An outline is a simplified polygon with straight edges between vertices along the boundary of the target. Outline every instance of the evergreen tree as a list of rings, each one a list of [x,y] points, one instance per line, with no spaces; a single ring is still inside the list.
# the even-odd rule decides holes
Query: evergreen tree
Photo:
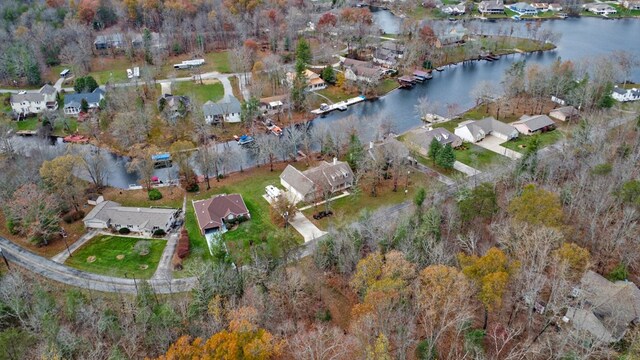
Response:
[[[26,69],[26,73],[27,81],[30,85],[40,85],[42,81],[41,76],[40,69],[36,61],[32,61],[27,65]]]
[[[442,148],[442,146],[439,141],[438,141],[434,138],[433,138],[430,144],[428,154],[429,157],[432,161],[434,165],[436,164],[436,160]]]
[[[78,77],[75,81],[74,86],[74,90],[76,93],[80,93],[83,92],[86,86],[85,85],[85,78],[83,77]]]
[[[336,82],[336,77],[335,72],[332,66],[328,65],[322,70],[321,77],[324,81],[333,84],[337,83]]]
[[[307,82],[304,73],[306,66],[302,60],[299,57],[296,61],[296,73],[293,82],[291,92],[291,96],[294,107],[296,110],[300,111],[304,109],[304,105],[306,98],[305,90],[307,86]]]
[[[297,60],[301,61],[304,65],[305,67],[310,64],[312,60],[312,56],[311,49],[309,44],[304,38],[300,38],[298,42],[297,48],[296,51],[296,60]]]
[[[356,133],[352,133],[350,137],[347,161],[351,169],[355,171],[362,158],[364,155],[364,150],[361,142]]]
[[[85,84],[85,91],[90,92],[92,92],[99,87],[99,86],[96,80],[91,76],[87,76],[84,78]]]
[[[436,161],[437,165],[445,169],[452,169],[454,165],[455,161],[455,154],[453,149],[450,144],[446,144],[437,154]]]
[[[81,111],[85,113],[88,112],[89,108],[89,107],[88,103],[86,99],[82,99],[81,102]]]

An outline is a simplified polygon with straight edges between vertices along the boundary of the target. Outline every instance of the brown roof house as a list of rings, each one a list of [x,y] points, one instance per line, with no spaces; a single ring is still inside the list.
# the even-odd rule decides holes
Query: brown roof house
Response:
[[[531,135],[535,134],[549,131],[554,130],[556,126],[555,122],[545,115],[536,115],[534,116],[524,115],[517,121],[510,124],[515,127],[521,134],[527,135]]]
[[[640,318],[640,290],[633,282],[621,281],[612,282],[592,271],[588,271],[581,279],[581,285],[572,292],[577,304],[568,308],[563,320],[581,332],[589,334],[598,340],[609,343],[622,339],[629,325],[636,324]]]
[[[341,162],[334,158],[332,164],[324,161],[316,167],[306,170],[302,172],[289,164],[280,176],[281,183],[284,188],[288,190],[291,199],[296,202],[302,201],[311,202],[320,199],[337,192],[345,190],[353,186],[354,179],[354,175],[351,169],[347,163]]]
[[[250,219],[250,214],[240,194],[218,195],[211,198],[193,202],[193,206],[195,211],[200,231],[204,235],[212,233],[227,231],[226,224],[232,221],[236,221],[241,218]]]

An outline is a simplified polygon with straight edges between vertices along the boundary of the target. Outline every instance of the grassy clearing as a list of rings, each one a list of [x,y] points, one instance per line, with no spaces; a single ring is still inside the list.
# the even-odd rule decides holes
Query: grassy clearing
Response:
[[[536,135],[540,140],[540,148],[543,148],[553,144],[564,138],[564,134],[558,130],[554,130]],[[522,153],[524,152],[529,142],[532,137],[530,136],[521,135],[519,138],[506,142],[500,145],[506,148]]]
[[[33,117],[35,118],[31,118],[24,120],[14,122],[16,130],[21,131],[25,131],[36,130],[40,127],[41,123],[37,117]]]
[[[393,192],[393,179],[385,180],[382,185],[378,188],[378,196],[372,197],[368,189],[359,189],[359,191],[352,191],[352,195],[341,198],[331,202],[329,206],[330,210],[334,212],[333,216],[327,217],[320,220],[315,220],[312,216],[319,211],[326,209],[324,204],[303,211],[304,215],[321,229],[326,230],[332,227],[340,227],[351,223],[359,218],[364,211],[372,211],[385,206],[389,206],[401,203],[405,201],[412,200],[415,193],[421,187],[426,188],[430,186],[433,180],[418,172],[411,171],[407,180],[407,174],[401,174],[398,180],[398,187],[397,191]],[[407,185],[407,193],[404,192]]]
[[[157,189],[163,196],[161,200],[152,201],[148,199],[148,195],[146,190],[125,190],[114,188],[108,188],[104,190],[103,195],[106,200],[117,202],[124,206],[145,207],[149,207],[153,206],[158,207],[165,207],[178,208],[182,207],[183,199],[185,193],[183,189],[179,187],[166,187]]]
[[[346,90],[340,87],[336,86],[328,86],[327,89],[320,90],[315,92],[326,97],[330,99],[334,103],[346,100],[354,97],[360,94],[356,91],[350,90]],[[322,103],[326,102],[326,99],[322,98]]]
[[[166,244],[166,240],[160,240],[156,239],[150,240],[135,238],[105,235],[98,235],[74,253],[65,264],[78,269],[94,273],[111,276],[147,279],[153,275],[156,269],[164,248]],[[149,254],[142,256],[134,251],[134,246],[140,241],[150,241],[151,243]],[[120,260],[117,258],[120,254],[125,256]],[[90,258],[95,256],[95,260]]]
[[[504,163],[508,161],[508,158],[491,151],[470,143],[464,143],[465,149],[455,149],[455,159],[467,165],[480,170],[484,169],[492,165]]]
[[[195,99],[202,104],[210,100],[216,102],[224,97],[224,88],[221,82],[217,82],[210,84],[202,84],[185,81],[183,82],[175,82],[172,87],[174,95],[186,95]]]
[[[461,172],[454,169],[446,169],[434,164],[434,163],[431,159],[420,154],[414,154],[415,159],[421,164],[432,169],[433,170],[439,173],[451,178],[464,177],[465,175]]]
[[[376,93],[380,96],[382,96],[395,89],[399,87],[399,85],[395,78],[385,78],[379,83],[376,89]]]

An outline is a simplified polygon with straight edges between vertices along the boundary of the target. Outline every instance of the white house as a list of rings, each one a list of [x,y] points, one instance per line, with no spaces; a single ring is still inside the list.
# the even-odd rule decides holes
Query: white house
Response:
[[[598,15],[606,16],[617,13],[617,11],[610,5],[603,3],[591,3],[583,5],[583,8],[590,12],[591,12]]]
[[[501,0],[484,0],[486,1],[481,1],[479,5],[478,6],[478,10],[481,14],[485,15],[486,14],[503,14],[504,12],[504,2]]]
[[[146,208],[124,207],[117,203],[112,201],[105,201],[96,205],[87,215],[83,220],[85,228],[103,230],[109,229],[118,230],[122,228],[127,228],[132,232],[138,232],[148,236],[153,235],[156,231],[161,230],[167,234],[179,217],[180,209],[154,208]]]
[[[305,69],[304,73],[307,83],[306,91],[315,91],[325,89],[327,86],[324,80],[317,74],[311,70]],[[286,75],[289,86],[292,86],[293,82],[295,78],[296,74],[289,71]]]
[[[563,7],[558,3],[551,3],[550,5],[549,3],[548,10],[551,11],[558,12],[563,10]]]
[[[82,100],[86,100],[88,105],[88,109],[94,109],[99,107],[99,102],[105,98],[105,91],[97,87],[93,92],[89,93],[79,93],[69,94],[65,95],[64,100],[64,113],[67,115],[76,116],[81,112]]]
[[[337,192],[345,190],[353,186],[354,175],[349,165],[334,158],[333,163],[323,162],[318,166],[301,172],[289,164],[280,176],[281,184],[284,188],[288,190],[291,199],[296,202],[303,201],[311,202],[320,199]]]
[[[23,91],[17,94],[12,95],[10,99],[10,104],[13,111],[20,116],[24,116],[30,114],[38,114],[46,109],[55,110],[59,107],[56,101],[57,90],[53,86],[46,84],[36,92],[31,92]]]
[[[489,117],[484,119],[476,121],[466,121],[461,123],[455,128],[454,133],[465,141],[474,143],[482,140],[489,134],[504,140],[510,140],[518,137],[518,130],[512,126],[499,121],[493,118]]]
[[[465,14],[466,10],[466,8],[465,3],[460,3],[456,5],[445,5],[440,8],[441,11],[446,14],[451,15],[461,15]]]
[[[638,0],[627,0],[622,3],[625,8],[631,10],[640,10],[640,1]]]
[[[208,101],[203,105],[203,111],[207,124],[216,124],[222,121],[226,122],[235,123],[241,121],[241,105],[238,99],[232,95],[228,95],[221,100],[215,103]]]
[[[611,97],[618,101],[622,102],[635,101],[640,100],[640,90],[635,88],[631,89],[623,89],[618,87],[614,87]]]
[[[522,2],[521,2],[511,5],[510,4],[510,9],[515,12],[521,15],[535,15],[538,13],[538,9],[528,3]]]

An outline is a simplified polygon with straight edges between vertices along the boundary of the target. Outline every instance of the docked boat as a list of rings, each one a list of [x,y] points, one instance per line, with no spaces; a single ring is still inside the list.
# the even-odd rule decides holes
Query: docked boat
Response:
[[[159,154],[155,154],[151,156],[151,158],[154,163],[154,168],[160,168],[171,167],[172,165],[171,153],[160,153]]]
[[[432,77],[432,75],[428,72],[420,70],[415,70],[413,73],[413,78],[419,80],[417,81],[422,81],[431,79]]]
[[[445,68],[441,66],[442,67],[437,67],[435,70],[439,72],[441,72],[445,70]]]
[[[274,126],[271,130],[272,133],[277,136],[281,136],[283,133],[282,129],[280,127],[276,126]]]
[[[337,109],[341,111],[346,111],[348,107],[347,106],[347,105],[343,103],[344,104],[339,104],[337,105]]]
[[[405,75],[398,78],[398,82],[399,82],[401,88],[410,88],[414,85],[415,81],[413,77],[414,76],[409,76]]]
[[[251,143],[254,142],[254,138],[246,134],[241,136],[237,139],[238,144],[241,145],[246,145]]]

